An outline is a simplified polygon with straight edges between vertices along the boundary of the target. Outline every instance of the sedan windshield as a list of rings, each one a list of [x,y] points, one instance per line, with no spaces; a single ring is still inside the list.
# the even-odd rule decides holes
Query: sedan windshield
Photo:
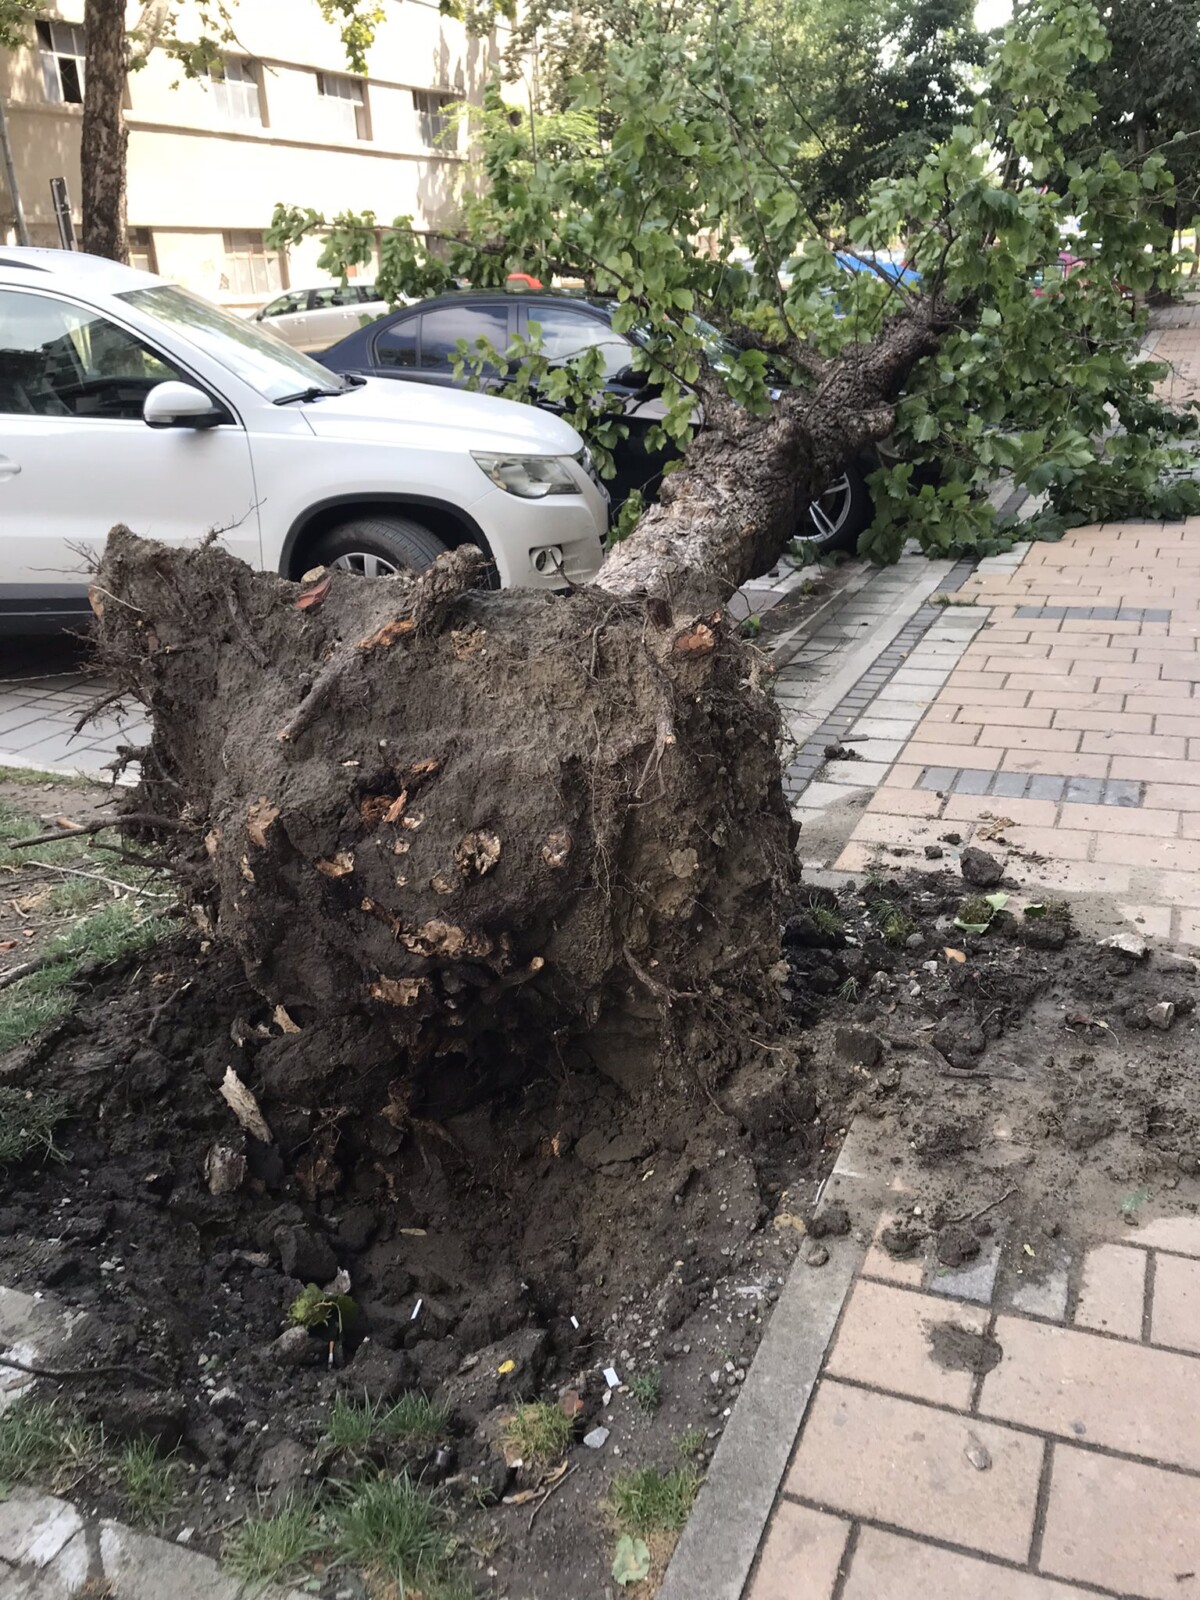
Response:
[[[178,336],[183,336],[269,400],[275,402],[344,392],[345,385],[328,370],[249,321],[242,319],[179,287],[166,285],[125,291],[119,297]]]

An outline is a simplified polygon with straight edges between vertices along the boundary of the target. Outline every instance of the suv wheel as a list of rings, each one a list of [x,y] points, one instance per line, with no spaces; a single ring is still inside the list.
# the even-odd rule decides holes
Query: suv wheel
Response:
[[[854,548],[861,533],[870,525],[874,515],[872,498],[862,471],[853,464],[843,476],[831,484],[821,496],[811,502],[801,537],[810,541],[820,553]]]
[[[361,518],[345,522],[321,537],[312,553],[312,558],[320,564],[370,577],[396,576],[400,571],[419,572],[430,566],[449,546],[419,523],[398,516]]]

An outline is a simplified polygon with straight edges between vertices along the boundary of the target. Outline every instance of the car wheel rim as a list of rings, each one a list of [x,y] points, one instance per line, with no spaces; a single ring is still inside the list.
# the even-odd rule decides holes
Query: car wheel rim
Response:
[[[852,491],[849,476],[845,474],[832,483],[822,495],[810,503],[808,514],[818,540],[826,541],[837,535],[846,522],[851,509]]]
[[[400,568],[388,559],[372,553],[351,551],[334,559],[329,565],[337,569],[352,572],[358,575],[372,578],[394,576],[398,575]]]

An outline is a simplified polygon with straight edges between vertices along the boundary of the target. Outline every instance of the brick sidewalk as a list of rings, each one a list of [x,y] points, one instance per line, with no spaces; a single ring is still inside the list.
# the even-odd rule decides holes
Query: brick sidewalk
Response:
[[[1200,1600],[1200,1218],[1164,1218],[1092,1248],[1073,1272],[1042,1294],[1039,1316],[946,1298],[946,1284],[919,1262],[897,1262],[873,1244],[847,1300],[745,1594],[745,1600],[1062,1600],[1090,1594],[1145,1600]]]
[[[1200,668],[1200,517],[1173,524],[1129,523],[1073,530],[1059,544],[1033,543],[1018,564],[984,562],[959,593],[986,617],[957,660],[905,689],[925,710],[833,865],[858,872],[888,849],[907,850],[903,865],[954,866],[953,857],[927,864],[922,848],[952,830],[964,839],[1001,830],[1014,848],[1008,868],[1012,880],[1036,888],[1114,896],[1123,914],[1154,936],[1200,946],[1200,706],[1195,697]]]

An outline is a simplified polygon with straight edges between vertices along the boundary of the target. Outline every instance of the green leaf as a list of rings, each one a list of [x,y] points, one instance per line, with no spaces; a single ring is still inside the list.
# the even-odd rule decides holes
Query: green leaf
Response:
[[[618,1541],[612,1568],[612,1576],[616,1583],[623,1587],[640,1582],[648,1576],[650,1568],[650,1557],[648,1547],[644,1540],[623,1534]]]

